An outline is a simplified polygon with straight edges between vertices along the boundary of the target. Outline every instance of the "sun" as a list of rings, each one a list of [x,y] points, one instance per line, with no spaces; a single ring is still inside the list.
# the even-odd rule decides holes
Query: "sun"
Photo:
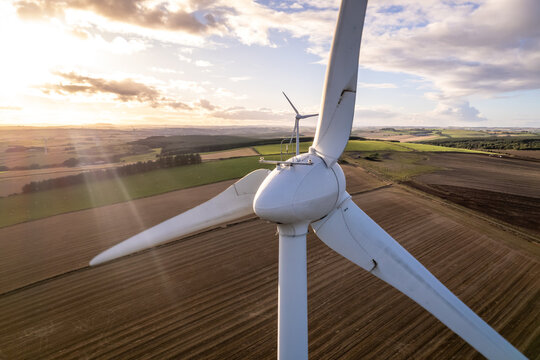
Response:
[[[40,94],[39,86],[55,81],[55,72],[68,70],[92,64],[96,56],[96,50],[91,41],[85,41],[75,34],[68,26],[57,19],[45,19],[37,21],[23,20],[18,17],[14,8],[4,4],[0,5],[1,18],[0,23],[0,42],[3,54],[0,69],[0,102],[5,103],[15,103],[19,104],[24,101],[24,96]]]

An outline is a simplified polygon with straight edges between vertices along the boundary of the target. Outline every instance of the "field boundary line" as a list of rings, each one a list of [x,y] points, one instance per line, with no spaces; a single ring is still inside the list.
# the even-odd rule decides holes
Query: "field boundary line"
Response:
[[[192,239],[197,236],[233,226],[254,221],[261,220],[253,215],[249,215],[247,216],[232,222],[225,223],[218,225],[196,232],[190,234],[174,240],[169,241],[165,243],[136,252],[111,261],[109,263],[115,262],[124,259],[146,253],[153,249],[159,249],[168,247]],[[6,297],[31,288],[39,286],[48,282],[63,278],[79,272],[85,271],[94,267],[87,265],[79,268],[69,270],[65,272],[53,275],[49,277],[29,283],[13,289],[8,290],[0,294],[0,298]]]
[[[90,268],[88,264],[87,266],[74,269],[58,274],[50,276],[50,277],[33,282],[14,289],[12,289],[0,294],[0,298],[6,297],[15,294],[19,292],[24,291],[48,282],[65,277],[69,276],[69,275],[81,272]]]
[[[350,193],[351,196],[355,196],[358,195],[372,192],[392,187],[394,184],[395,183],[391,183],[389,184],[383,185],[375,188],[353,192]]]

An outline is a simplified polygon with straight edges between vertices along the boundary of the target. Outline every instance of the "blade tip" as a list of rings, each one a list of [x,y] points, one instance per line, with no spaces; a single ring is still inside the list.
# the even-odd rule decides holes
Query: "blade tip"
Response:
[[[101,253],[99,254],[90,260],[89,265],[92,266],[96,266],[111,260],[110,258],[105,257],[103,253]]]

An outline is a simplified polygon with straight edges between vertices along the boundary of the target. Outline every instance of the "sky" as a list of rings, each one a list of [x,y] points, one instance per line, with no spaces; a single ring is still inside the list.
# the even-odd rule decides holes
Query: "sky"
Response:
[[[151,125],[175,126],[272,125],[292,125],[294,114],[280,91],[285,91],[299,110],[305,113],[318,113],[326,67],[340,1],[328,0],[278,1],[214,0],[34,0],[0,1],[0,125],[83,125],[101,123],[136,126]],[[361,50],[354,126],[519,127],[540,127],[540,0],[427,0],[417,1],[371,0],[368,5]],[[304,125],[315,126],[317,119],[309,119]]]

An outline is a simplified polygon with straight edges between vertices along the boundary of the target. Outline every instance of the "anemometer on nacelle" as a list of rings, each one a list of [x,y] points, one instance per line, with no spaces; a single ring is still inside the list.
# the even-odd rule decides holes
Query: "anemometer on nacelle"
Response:
[[[312,160],[308,160],[307,162],[284,161],[265,160],[264,157],[260,157],[259,162],[260,163],[275,164],[278,168],[281,166],[285,166],[304,165],[313,165]]]

